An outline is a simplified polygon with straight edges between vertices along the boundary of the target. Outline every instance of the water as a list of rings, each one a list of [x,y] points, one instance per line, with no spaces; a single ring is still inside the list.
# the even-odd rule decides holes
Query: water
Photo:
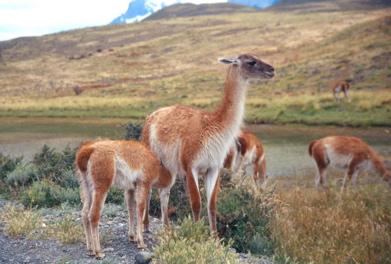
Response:
[[[293,176],[314,173],[314,166],[308,154],[308,144],[311,140],[330,135],[348,135],[361,137],[377,150],[387,160],[391,160],[391,128],[358,128],[323,126],[281,125],[251,125],[246,128],[255,133],[263,142],[265,149],[267,165],[267,172],[271,177],[286,176]],[[127,120],[121,119],[60,119],[44,118],[32,119],[0,118],[0,153],[16,156],[23,155],[26,160],[30,160],[41,148],[45,144],[60,150],[67,146],[74,147],[78,145],[83,141],[89,139],[103,138],[122,139],[125,133],[123,126],[127,123]]]

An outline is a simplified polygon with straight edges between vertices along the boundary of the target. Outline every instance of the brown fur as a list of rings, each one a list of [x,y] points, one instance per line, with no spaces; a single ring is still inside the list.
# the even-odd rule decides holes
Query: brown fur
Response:
[[[167,186],[171,181],[171,176],[167,170],[161,165],[159,160],[155,156],[147,147],[140,143],[132,141],[114,141],[107,140],[84,143],[80,148],[76,155],[76,166],[79,176],[81,191],[81,199],[83,203],[82,215],[84,231],[86,235],[87,247],[91,254],[99,258],[105,257],[101,250],[99,238],[99,221],[102,208],[109,189],[112,185],[117,184],[120,188],[124,189],[126,203],[128,207],[129,215],[129,239],[133,239],[134,235],[133,227],[135,206],[137,205],[137,229],[136,240],[139,247],[145,247],[142,234],[142,229],[143,217],[146,212],[149,194],[152,187],[163,188]]]
[[[368,170],[373,170],[382,175],[383,179],[391,185],[391,176],[389,171],[385,168],[384,163],[379,156],[369,145],[359,138],[355,137],[339,136],[331,136],[316,140],[311,142],[309,146],[309,153],[316,163],[318,172],[316,183],[317,185],[321,184],[323,188],[326,187],[326,169],[331,165],[341,167],[346,170],[342,191],[345,188],[347,181],[353,179],[353,183],[355,183],[356,178],[361,171]]]
[[[337,102],[339,102],[339,95],[341,92],[343,93],[345,98],[347,98],[349,97],[348,94],[350,88],[350,84],[349,82],[344,80],[339,80],[341,81],[336,81],[332,86],[332,90],[334,97]]]
[[[160,109],[151,114],[146,120],[141,139],[158,155],[165,167],[169,169],[174,178],[178,175],[186,177],[186,183],[194,220],[200,220],[201,197],[198,187],[198,176],[203,177],[206,183],[210,185],[206,190],[212,191],[207,195],[208,203],[208,214],[211,231],[216,232],[216,209],[217,193],[216,182],[218,182],[218,172],[222,165],[230,145],[239,131],[242,120],[242,111],[244,103],[246,84],[249,79],[272,78],[275,70],[269,65],[249,55],[242,55],[237,58],[219,60],[224,63],[233,64],[229,67],[224,88],[224,93],[222,101],[215,111],[209,112],[185,106],[178,105]],[[164,154],[162,150],[176,147],[177,142],[181,143],[175,153]],[[224,140],[214,138],[223,134]],[[196,161],[203,165],[196,168]],[[151,133],[156,133],[155,138],[151,138]],[[169,188],[166,195],[168,201]]]
[[[260,187],[267,177],[266,172],[266,162],[264,154],[264,149],[261,141],[252,133],[247,131],[243,131],[237,138],[237,140],[239,147],[236,147],[236,149],[232,148],[226,158],[224,164],[225,168],[233,170],[241,170],[241,167],[248,161],[244,160],[255,147],[255,155],[254,160],[250,161],[253,168],[253,178],[255,183]],[[240,161],[240,165],[234,168],[233,163],[234,163],[233,158],[235,155],[235,150],[239,155]]]

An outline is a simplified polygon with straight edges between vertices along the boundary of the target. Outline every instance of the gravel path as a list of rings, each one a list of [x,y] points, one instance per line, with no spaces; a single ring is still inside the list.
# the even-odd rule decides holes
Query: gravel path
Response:
[[[0,263],[10,263],[14,264],[25,263],[39,264],[44,263],[84,263],[88,264],[95,263],[111,263],[115,264],[126,263],[136,263],[135,257],[140,252],[135,244],[128,241],[127,234],[128,230],[127,221],[127,212],[122,206],[109,204],[104,206],[103,215],[100,224],[101,243],[106,255],[103,260],[97,260],[93,257],[88,256],[84,242],[68,245],[63,245],[55,240],[47,239],[38,239],[16,238],[8,236],[3,232],[3,224],[0,220]],[[54,222],[60,220],[66,215],[70,214],[80,222],[80,211],[71,207],[66,208],[48,209],[43,209],[39,211],[45,222]],[[150,217],[150,228],[151,232],[144,233],[144,239],[148,249],[146,251],[151,252],[153,246],[156,244],[155,235],[162,225],[160,219]],[[240,262],[251,264],[271,264],[273,263],[268,257],[257,258],[247,254],[240,254]],[[6,201],[0,199],[0,212],[6,204],[13,204],[19,206],[13,202]]]
[[[135,244],[129,242],[127,236],[127,222],[126,211],[122,212],[122,206],[110,205],[109,214],[115,217],[107,217],[107,210],[102,217],[100,229],[102,243],[106,256],[103,260],[98,260],[87,255],[86,247],[84,243],[80,243],[68,245],[64,245],[54,240],[38,240],[22,238],[15,238],[7,236],[1,230],[0,235],[0,263],[96,263],[135,263],[135,256],[139,251]],[[153,239],[153,233],[162,226],[159,219],[151,218],[151,227],[152,233],[143,234],[149,251],[155,243]],[[80,215],[78,211],[66,211],[50,209],[42,212],[43,218],[52,220],[64,216],[65,214]],[[0,200],[0,209],[7,203]]]

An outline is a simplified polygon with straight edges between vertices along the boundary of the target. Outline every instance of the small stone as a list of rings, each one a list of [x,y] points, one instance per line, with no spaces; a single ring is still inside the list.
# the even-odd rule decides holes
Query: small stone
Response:
[[[145,251],[140,251],[142,252],[138,252],[135,257],[136,264],[147,264],[151,262],[153,256],[151,252]]]
[[[112,247],[108,247],[110,248],[106,248],[102,251],[107,252],[113,252],[114,250],[114,248]]]

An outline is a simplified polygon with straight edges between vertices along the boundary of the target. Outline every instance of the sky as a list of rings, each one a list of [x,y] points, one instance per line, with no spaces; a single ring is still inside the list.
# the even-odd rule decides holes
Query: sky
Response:
[[[96,26],[108,24],[115,18],[126,11],[131,0],[0,0],[0,41],[23,36],[37,36],[67,30],[81,28],[91,26]],[[222,0],[191,0],[192,3],[205,2],[209,3],[216,2],[222,2]],[[169,2],[173,0],[166,0]]]

